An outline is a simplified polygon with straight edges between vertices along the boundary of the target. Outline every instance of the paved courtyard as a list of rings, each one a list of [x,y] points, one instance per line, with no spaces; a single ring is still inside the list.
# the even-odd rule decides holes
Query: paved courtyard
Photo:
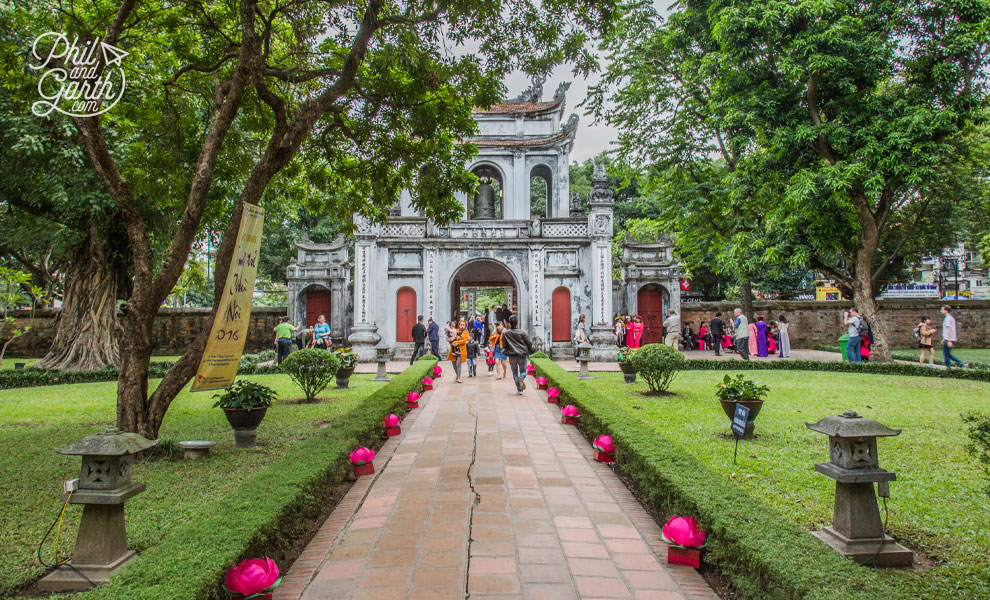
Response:
[[[559,424],[559,411],[531,389],[517,397],[511,383],[483,376],[455,385],[448,366],[439,386],[402,422],[402,435],[390,439],[375,458],[376,475],[360,478],[288,572],[274,600],[357,598],[384,600],[395,598],[426,599],[489,597],[550,600],[561,598],[634,598],[644,600],[715,600],[716,596],[694,569],[665,565],[665,545],[656,524],[608,467],[592,460],[592,448],[573,427]]]

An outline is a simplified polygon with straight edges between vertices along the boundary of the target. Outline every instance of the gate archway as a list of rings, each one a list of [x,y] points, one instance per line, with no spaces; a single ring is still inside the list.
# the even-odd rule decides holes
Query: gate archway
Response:
[[[492,259],[475,259],[464,264],[457,270],[452,278],[450,288],[452,313],[451,318],[455,319],[466,316],[473,308],[478,312],[483,311],[485,307],[471,306],[469,300],[473,297],[473,293],[483,288],[503,288],[511,299],[507,303],[513,315],[518,315],[518,286],[510,270],[502,263]]]
[[[637,300],[638,314],[643,318],[644,328],[642,344],[663,343],[664,299],[664,292],[661,286],[654,284],[649,284],[641,288],[637,294]]]
[[[322,286],[317,285],[313,285],[305,289],[306,323],[306,327],[311,329],[317,322],[318,318],[321,314],[325,316],[330,323],[331,317],[331,291]],[[331,327],[339,327],[343,324],[331,324]]]

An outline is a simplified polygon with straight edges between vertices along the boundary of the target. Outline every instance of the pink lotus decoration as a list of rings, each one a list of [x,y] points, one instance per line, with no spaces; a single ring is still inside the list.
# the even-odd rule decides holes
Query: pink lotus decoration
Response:
[[[535,373],[535,367],[532,365],[527,365],[527,374],[531,374]]]
[[[701,548],[704,544],[706,533],[701,530],[696,520],[692,517],[679,517],[675,515],[662,527],[662,535],[667,542],[676,546],[688,548]]]
[[[547,381],[545,377],[540,377],[535,380],[537,384],[542,386],[547,384]]]
[[[422,381],[423,385],[426,386],[431,386],[433,383],[433,379],[429,377],[424,377]]]
[[[407,398],[407,402],[410,403],[414,403],[419,401],[420,397],[421,397],[419,393],[414,391],[412,391],[408,393]]]
[[[612,436],[604,435],[595,439],[593,443],[594,447],[606,453],[615,453],[615,447],[611,437]]]
[[[565,407],[561,408],[561,412],[563,416],[568,417],[575,417],[575,418],[580,416],[580,412],[578,408],[573,405],[566,405]]]
[[[355,465],[363,465],[372,462],[375,456],[375,451],[365,447],[359,447],[349,454],[350,462]]]
[[[440,377],[442,373],[442,368],[438,365],[433,368],[433,373],[435,377]]]
[[[559,389],[554,387],[550,387],[547,391],[547,394],[549,398],[554,398],[558,397],[560,393]]]
[[[278,566],[269,557],[262,559],[255,558],[246,560],[228,570],[225,577],[225,584],[228,590],[242,595],[246,598],[250,598],[277,586],[280,581]]]
[[[383,422],[387,428],[394,428],[400,424],[400,419],[396,414],[391,414],[384,418],[383,417]]]

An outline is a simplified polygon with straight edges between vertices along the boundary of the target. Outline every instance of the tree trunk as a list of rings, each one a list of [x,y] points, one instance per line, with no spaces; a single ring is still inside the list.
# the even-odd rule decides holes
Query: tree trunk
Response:
[[[121,340],[121,362],[118,377],[117,406],[117,426],[120,430],[137,433],[151,440],[157,439],[159,429],[164,413],[157,415],[151,413],[148,392],[148,372],[152,351],[152,338],[151,334],[156,311],[137,311],[131,301],[125,307],[122,323],[123,334]]]
[[[853,291],[853,301],[863,317],[865,317],[873,332],[873,341],[870,351],[870,361],[875,362],[892,362],[888,340],[886,325],[879,313],[879,307],[875,299],[876,289],[873,278],[880,238],[880,232],[875,218],[865,197],[854,193],[851,198],[860,223],[860,232],[853,265],[853,279],[850,283]]]
[[[117,313],[117,300],[126,296],[129,284],[128,263],[126,257],[98,239],[98,234],[90,233],[78,248],[66,271],[62,308],[57,318],[57,329],[53,343],[47,355],[36,365],[40,368],[67,370],[94,370],[117,364],[119,359]]]
[[[742,310],[744,315],[752,322],[755,318],[755,311],[753,305],[754,299],[751,282],[748,279],[740,283],[740,307]]]

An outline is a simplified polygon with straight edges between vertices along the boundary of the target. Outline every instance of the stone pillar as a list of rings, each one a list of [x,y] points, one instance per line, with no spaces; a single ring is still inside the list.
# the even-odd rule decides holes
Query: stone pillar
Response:
[[[529,206],[529,199],[526,195],[528,188],[528,176],[525,163],[525,153],[519,149],[515,149],[513,156],[511,195],[509,189],[505,190],[504,197],[505,211],[502,218],[507,220],[520,219],[528,219],[530,215],[520,207]]]
[[[613,208],[612,192],[608,186],[603,164],[596,162],[593,179],[593,188],[589,196],[589,204],[588,230],[591,237],[592,269],[591,328],[590,341],[592,345],[590,356],[592,361],[617,361],[617,349],[614,338],[612,324],[612,258],[611,247]]]
[[[355,250],[354,277],[354,324],[348,340],[361,362],[371,362],[375,360],[375,345],[382,339],[377,332],[377,327],[371,320],[371,311],[370,304],[373,300],[372,285],[372,264],[375,245],[375,228],[363,217],[355,215],[355,223],[357,227]]]
[[[474,288],[469,288],[467,292],[468,315],[468,319],[472,319],[476,312],[476,306],[477,290]]]
[[[530,304],[532,311],[531,326],[533,338],[541,348],[546,337],[545,310],[545,300],[543,295],[544,281],[544,274],[543,267],[544,263],[543,252],[543,247],[535,246],[530,248]]]
[[[437,252],[435,248],[427,248],[425,251],[424,280],[423,285],[425,297],[424,306],[425,316],[439,322],[447,319],[438,319],[437,314]]]

